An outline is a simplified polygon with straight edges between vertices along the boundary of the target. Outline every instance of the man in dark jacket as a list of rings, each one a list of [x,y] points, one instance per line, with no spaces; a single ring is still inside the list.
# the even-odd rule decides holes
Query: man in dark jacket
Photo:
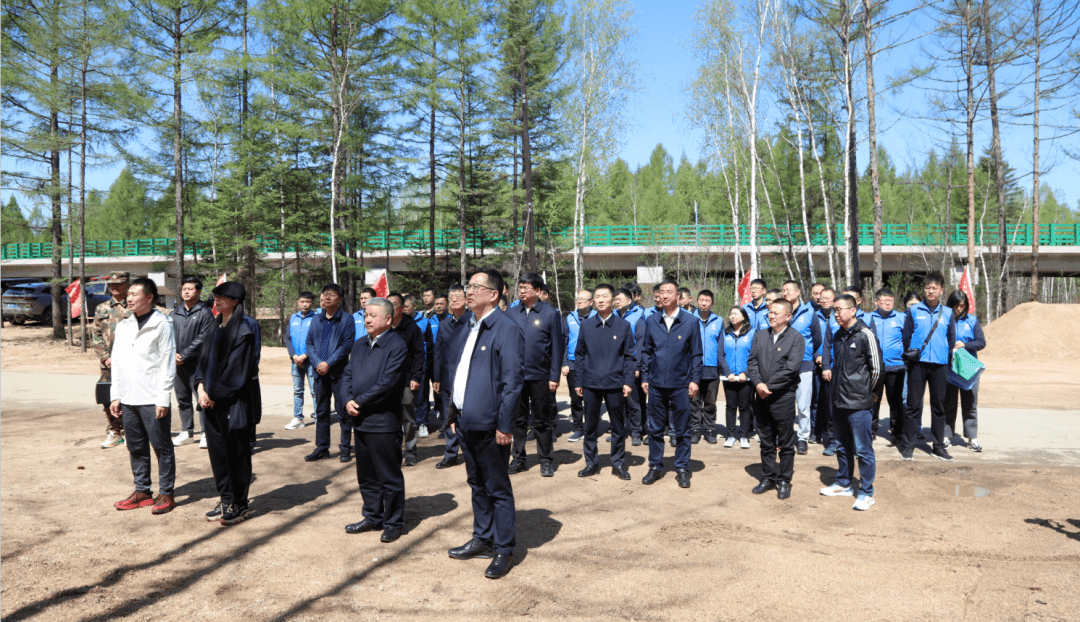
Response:
[[[648,395],[649,472],[643,477],[642,484],[650,485],[663,476],[664,428],[670,414],[673,424],[672,432],[677,441],[674,464],[677,472],[677,483],[682,488],[690,488],[690,400],[698,393],[702,370],[702,350],[700,325],[694,315],[683,311],[678,305],[678,285],[674,281],[666,280],[660,284],[659,292],[662,308],[648,317],[642,328],[640,374],[642,386]]]
[[[838,469],[835,483],[819,491],[826,496],[852,496],[851,484],[854,476],[854,458],[859,461],[860,489],[854,506],[855,510],[868,510],[873,504],[873,482],[875,475],[875,458],[872,441],[872,407],[877,398],[876,391],[883,378],[882,356],[875,333],[858,316],[858,302],[854,296],[846,293],[835,300],[833,314],[839,326],[837,332],[831,335],[831,352],[827,344],[823,353],[823,379],[831,383],[830,390],[832,421],[840,444],[836,450]]]
[[[467,328],[461,331],[450,350],[446,389],[454,405],[448,425],[458,434],[466,464],[467,480],[471,487],[474,522],[472,539],[463,546],[450,549],[449,556],[455,559],[494,558],[484,574],[489,578],[500,578],[510,571],[515,543],[515,503],[507,466],[513,434],[515,412],[522,389],[524,370],[524,334],[520,326],[497,308],[504,280],[496,270],[485,270],[472,275],[467,292],[468,305],[475,315]]]
[[[545,283],[537,273],[525,273],[519,278],[518,291],[521,304],[507,311],[510,318],[518,323],[525,335],[524,370],[524,384],[516,411],[514,428],[513,459],[509,468],[511,475],[526,469],[526,444],[531,406],[532,426],[535,433],[542,477],[554,477],[554,460],[553,447],[555,422],[552,411],[551,404],[560,382],[564,342],[561,314],[539,298]]]
[[[449,365],[448,354],[458,335],[466,328],[474,316],[465,306],[465,290],[461,285],[455,284],[450,287],[447,297],[449,312],[439,325],[434,351],[433,376],[433,388],[437,396],[442,396],[434,402],[441,407],[440,415],[445,422],[450,419],[450,410],[454,408],[450,395],[446,391],[450,384],[447,377],[447,372]],[[446,447],[443,460],[436,464],[436,469],[442,469],[457,465],[459,446],[457,434],[447,424],[444,428],[445,443]]]
[[[404,466],[415,466],[417,462],[416,448],[417,444],[417,415],[416,404],[419,397],[420,384],[422,380],[425,358],[423,335],[413,316],[404,312],[405,297],[398,293],[390,293],[386,299],[393,305],[394,311],[391,330],[401,336],[408,349],[406,364],[408,380],[406,389],[403,393],[403,414]]]
[[[597,285],[592,295],[597,308],[594,314],[581,322],[575,345],[575,359],[578,371],[576,393],[579,398],[584,398],[584,455],[586,467],[578,473],[578,477],[587,477],[599,473],[597,442],[601,402],[606,402],[612,437],[610,452],[613,475],[623,480],[629,480],[630,476],[624,465],[625,444],[627,435],[625,400],[631,395],[637,363],[634,335],[629,323],[613,312],[612,302],[614,289],[610,284]]]
[[[176,447],[192,442],[194,433],[194,418],[192,377],[199,360],[205,340],[212,328],[214,317],[210,307],[200,299],[203,284],[197,277],[189,276],[184,281],[181,287],[181,302],[177,304],[171,315],[175,340],[176,354],[175,354],[176,366],[175,387],[181,430],[177,437],[172,441]]]
[[[341,378],[348,361],[348,356],[355,339],[355,320],[340,308],[343,290],[339,284],[329,283],[323,289],[320,296],[320,306],[322,310],[312,322],[308,332],[306,346],[310,364],[315,371],[316,433],[316,449],[304,459],[312,461],[328,458],[331,439],[330,398],[334,397],[334,410],[338,415],[341,432],[339,445],[341,462],[351,461],[352,419],[344,412],[341,392]]]
[[[755,494],[762,494],[776,488],[779,500],[790,497],[795,451],[795,437],[794,426],[796,398],[805,350],[805,340],[799,332],[788,325],[792,315],[792,304],[781,297],[770,305],[769,317],[770,327],[766,330],[758,330],[754,337],[748,362],[748,379],[755,388],[756,396],[753,405],[759,436],[763,476],[761,482],[751,491]],[[777,449],[779,449],[779,470],[777,466]]]
[[[351,350],[351,356],[342,376],[342,398],[345,402],[346,415],[353,418],[352,428],[355,435],[357,477],[363,501],[363,521],[345,526],[346,532],[352,534],[383,529],[381,541],[387,543],[398,540],[404,527],[404,478],[402,472],[402,394],[408,381],[408,348],[399,334],[390,330],[395,308],[384,298],[372,298],[365,307],[365,325],[367,337],[355,341]]]

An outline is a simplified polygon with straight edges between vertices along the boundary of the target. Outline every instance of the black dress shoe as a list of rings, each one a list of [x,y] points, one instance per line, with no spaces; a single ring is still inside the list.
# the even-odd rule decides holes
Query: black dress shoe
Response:
[[[384,530],[380,538],[381,542],[386,543],[390,543],[399,539],[401,535],[401,529],[396,527],[386,527]]]
[[[445,458],[441,461],[435,465],[437,469],[443,469],[457,465],[458,461],[457,456],[452,458]]]
[[[675,436],[671,436],[670,438],[669,436],[669,442],[671,447],[676,447],[677,445],[677,441]]]
[[[535,430],[533,429],[529,429],[529,430],[526,437],[526,441],[532,441],[536,440],[535,434]]]
[[[691,472],[687,469],[681,469],[677,471],[677,481],[680,488],[689,488],[691,484],[690,485]]]
[[[350,462],[352,458],[350,450],[342,450],[339,456],[339,462],[345,463]]]
[[[380,530],[384,527],[380,524],[366,518],[365,519],[357,523],[346,525],[345,531],[350,534],[357,534],[367,532]]]
[[[647,485],[651,485],[664,476],[664,470],[661,468],[651,467],[642,480],[642,484]]]
[[[508,468],[508,473],[512,475],[522,472],[526,470],[525,462],[520,460],[512,460]]]
[[[632,478],[629,473],[626,469],[618,467],[612,467],[612,474],[621,480],[628,481]]]
[[[710,433],[712,434],[706,434],[705,437],[706,442],[710,444],[716,444],[717,442],[717,437],[715,433]]]
[[[499,553],[495,555],[485,572],[485,577],[491,579],[498,579],[508,574],[513,562],[512,554]]]
[[[408,467],[416,466],[417,462],[416,456],[412,454],[408,454],[404,458],[403,466]]]
[[[807,441],[797,441],[797,453],[800,455],[807,455],[808,451]]]
[[[640,435],[636,435],[632,437],[632,441],[631,442],[632,446],[641,446],[642,444],[642,439]]]
[[[776,485],[777,491],[777,498],[783,500],[789,498],[791,493],[791,483],[781,481]]]
[[[311,462],[324,459],[328,459],[330,455],[328,450],[317,450],[307,455],[304,458],[305,461]]]
[[[491,559],[495,554],[492,547],[473,537],[469,542],[462,546],[453,548],[449,550],[449,557],[460,560],[466,560],[476,558],[487,559]]]
[[[599,465],[592,466],[588,466],[577,473],[578,477],[587,477],[595,475],[599,473],[600,469]]]
[[[776,483],[771,480],[765,479],[760,482],[757,486],[752,489],[752,493],[759,495],[764,493],[770,490],[776,489],[777,487]]]
[[[554,477],[555,471],[552,461],[546,461],[541,463],[541,470],[540,472],[542,477]]]
[[[702,436],[699,434],[695,433],[691,435],[691,441],[690,439],[691,444],[699,444],[701,440]]]

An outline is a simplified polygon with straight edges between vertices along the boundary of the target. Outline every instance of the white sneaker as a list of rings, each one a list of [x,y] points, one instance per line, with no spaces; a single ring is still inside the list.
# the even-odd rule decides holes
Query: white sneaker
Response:
[[[302,428],[305,426],[303,419],[295,417],[285,427],[286,430],[294,430]]]
[[[874,498],[870,496],[859,496],[854,503],[853,508],[855,510],[863,511],[867,510],[875,504]]]
[[[205,432],[201,435],[200,443],[199,444],[199,448],[203,449],[207,449],[207,436]]]
[[[740,440],[740,448],[743,449],[748,449],[751,447],[747,438],[743,438],[741,439]]]
[[[418,438],[424,438],[430,436],[426,425],[420,425],[418,429]]]
[[[728,437],[724,445],[725,448],[732,448],[736,444],[737,440],[735,437]]]
[[[969,439],[968,445],[970,450],[974,452],[982,452],[983,450],[982,446],[976,438]]]
[[[950,437],[945,437],[943,443],[944,443],[944,447],[947,448],[951,447],[952,443]]]
[[[120,435],[115,432],[110,430],[104,442],[99,446],[102,448],[110,448],[124,443],[124,438]]]
[[[844,496],[849,497],[854,495],[850,487],[842,487],[834,483],[833,485],[826,487],[820,489],[820,494],[824,496],[835,497]]]

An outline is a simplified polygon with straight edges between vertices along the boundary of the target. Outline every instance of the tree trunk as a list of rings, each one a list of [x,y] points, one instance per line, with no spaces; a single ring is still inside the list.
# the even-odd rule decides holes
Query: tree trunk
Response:
[[[538,268],[535,244],[535,218],[532,187],[532,169],[529,132],[528,97],[525,47],[520,49],[519,65],[521,97],[522,166],[523,183],[525,194],[525,206],[526,214],[525,221],[529,260],[528,264],[530,272],[536,272]]]
[[[1040,122],[1039,118],[1041,91],[1041,32],[1042,4],[1041,0],[1033,0],[1032,6],[1034,23],[1034,68],[1033,119],[1033,177],[1032,184],[1033,218],[1031,253],[1031,278],[1030,301],[1039,301],[1039,268],[1038,261],[1040,234],[1040,166],[1039,162],[1040,152]]]
[[[975,22],[973,14],[971,0],[967,0],[965,7],[964,19],[967,39],[967,56],[965,63],[967,104],[966,109],[966,142],[967,152],[966,157],[967,179],[967,245],[966,262],[973,275],[976,268],[974,263],[975,243],[975,191],[974,168],[974,132],[975,114],[974,91]]]
[[[81,303],[82,311],[80,315],[80,348],[82,352],[87,352],[87,308],[85,290],[86,279],[85,258],[85,216],[86,182],[87,110],[87,79],[89,59],[89,54],[83,55],[80,76],[80,101],[81,109],[80,120],[80,169],[79,230],[79,274],[80,282],[84,288]],[[82,0],[82,29],[88,28],[87,4],[88,0]]]
[[[866,69],[869,159],[874,223],[873,231],[874,261],[873,287],[875,291],[883,287],[882,252],[883,205],[881,198],[876,139],[876,94],[873,64],[875,54],[873,36],[873,25],[870,0],[863,0],[863,26]]]
[[[459,163],[458,176],[459,245],[460,261],[460,282],[464,285],[468,282],[467,271],[466,229],[465,190],[464,169],[465,165],[466,103],[466,81],[467,75],[464,65],[459,76],[459,140],[458,159]]]
[[[185,277],[184,254],[183,172],[182,163],[182,50],[181,45],[183,36],[181,15],[182,7],[178,4],[174,10],[173,47],[173,142],[174,186],[175,210],[175,258],[178,281],[182,282]]]
[[[63,291],[62,280],[62,216],[60,170],[59,127],[59,113],[55,99],[60,94],[59,77],[59,49],[53,46],[50,62],[50,111],[49,115],[50,147],[49,159],[50,163],[50,199],[52,207],[51,230],[52,252],[52,281],[51,285],[53,338],[64,339],[65,333],[60,307],[60,299]]]
[[[984,16],[982,25],[985,36],[988,90],[992,131],[992,139],[991,148],[995,171],[995,192],[998,204],[998,247],[999,270],[994,315],[999,318],[1005,311],[1008,275],[1007,264],[1007,210],[1005,194],[1004,164],[1002,154],[999,113],[995,74],[995,62],[996,58],[993,43],[993,26],[990,20],[989,10],[990,2],[984,2],[983,7]],[[987,288],[989,289],[989,273],[984,271],[984,275],[987,279]]]
[[[854,76],[851,42],[845,18],[845,30],[842,36],[842,49],[844,65],[844,83],[847,112],[847,129],[845,138],[844,177],[844,223],[845,248],[847,259],[845,268],[848,285],[861,286],[859,259],[858,218],[858,198],[857,187],[858,175],[856,159],[856,150],[857,146],[853,88]]]
[[[436,108],[432,105],[429,135],[429,218],[430,240],[430,274],[435,276],[436,270],[436,166],[435,153],[436,131]]]

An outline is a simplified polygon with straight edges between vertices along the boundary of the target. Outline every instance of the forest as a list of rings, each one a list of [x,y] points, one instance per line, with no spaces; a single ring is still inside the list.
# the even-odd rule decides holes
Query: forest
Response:
[[[97,239],[168,238],[173,246],[169,274],[237,275],[261,304],[285,311],[297,290],[330,279],[343,284],[350,309],[375,251],[369,241],[394,231],[425,231],[402,286],[447,285],[479,266],[558,273],[565,294],[602,275],[586,274],[581,256],[585,226],[741,225],[751,260],[736,270],[876,288],[889,282],[878,261],[860,267],[854,229],[871,222],[878,254],[882,224],[965,225],[968,248],[941,250],[981,274],[980,289],[990,317],[1041,293],[1037,245],[1023,274],[1012,273],[1006,225],[1080,222],[1080,205],[1070,205],[1039,179],[1050,163],[1080,159],[1079,8],[1070,0],[702,0],[687,45],[697,62],[681,121],[704,136],[700,154],[670,153],[659,138],[648,162],[632,167],[619,156],[644,80],[637,61],[633,3],[627,0],[148,0],[13,0],[3,5],[3,187],[11,193],[2,211],[3,243],[51,242],[54,280],[59,290],[65,261],[79,262],[83,243]],[[878,141],[880,105],[915,94],[928,104],[909,119],[937,145],[915,162],[898,163]],[[781,258],[759,252],[759,228],[804,232],[823,225],[831,232],[824,246],[792,244]],[[87,171],[120,160],[125,166],[108,191],[87,190]],[[874,61],[902,46],[912,52],[902,75],[875,74]],[[305,262],[319,252],[330,261]]]

